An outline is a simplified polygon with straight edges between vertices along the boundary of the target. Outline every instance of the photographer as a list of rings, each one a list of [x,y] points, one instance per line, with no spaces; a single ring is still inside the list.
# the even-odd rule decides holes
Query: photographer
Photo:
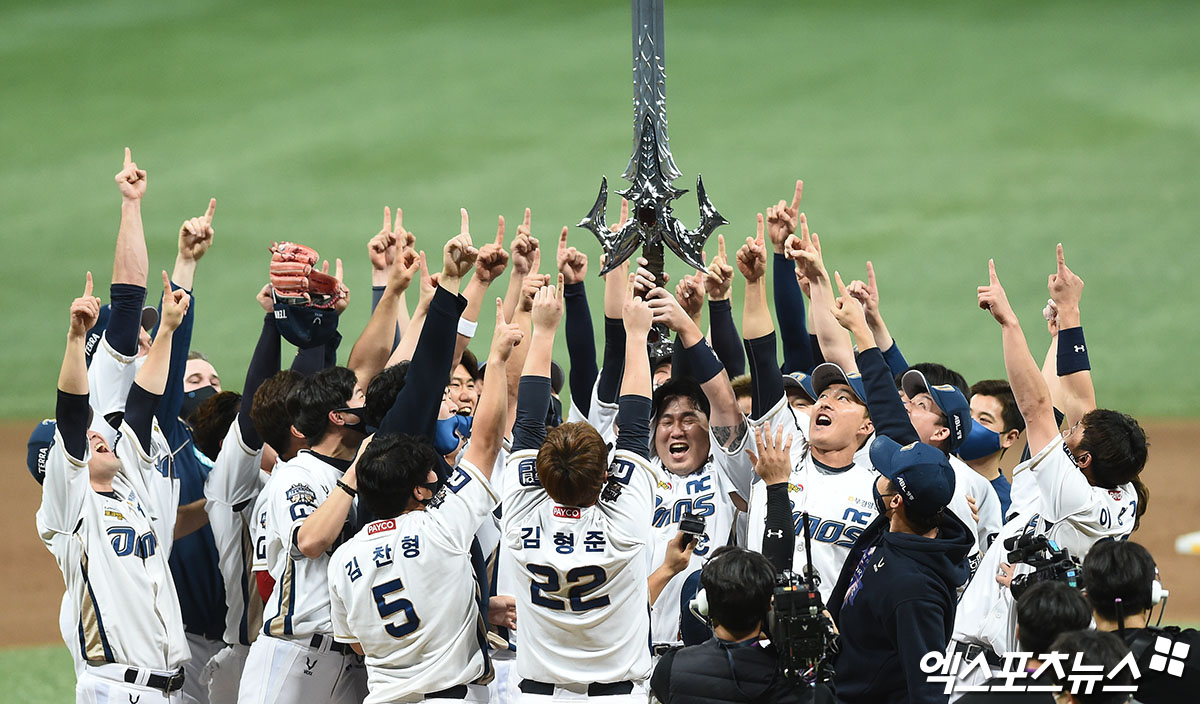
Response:
[[[1149,626],[1150,612],[1156,604],[1162,606],[1167,594],[1158,580],[1158,572],[1151,554],[1137,542],[1105,541],[1094,546],[1085,559],[1084,566],[1087,599],[1091,605],[1098,630],[1116,632],[1135,655],[1141,675],[1136,698],[1143,704],[1186,701],[1195,696],[1200,687],[1200,655],[1195,654],[1200,642],[1200,633],[1193,629],[1181,630],[1177,627],[1158,628]],[[1157,655],[1157,667],[1150,666]]]
[[[774,646],[761,647],[759,642],[767,617],[775,584],[775,570],[763,555],[742,548],[727,546],[716,549],[701,571],[702,590],[697,597],[699,611],[711,620],[715,636],[702,644],[668,651],[659,661],[650,682],[652,692],[663,704],[684,704],[694,702],[766,702],[805,703],[814,701],[813,691],[787,681],[778,667],[779,657]],[[815,702],[831,701],[826,690],[820,687]]]
[[[955,477],[944,452],[920,442],[902,446],[887,437],[877,437],[870,450],[870,460],[881,476],[876,479],[875,498],[880,514],[856,541],[829,600],[829,609],[840,630],[840,650],[834,664],[837,697],[848,704],[894,702],[947,702],[947,696],[936,682],[930,682],[920,667],[921,657],[930,652],[944,652],[953,627],[957,589],[971,575],[967,557],[974,541],[967,527],[945,508],[953,496]]]

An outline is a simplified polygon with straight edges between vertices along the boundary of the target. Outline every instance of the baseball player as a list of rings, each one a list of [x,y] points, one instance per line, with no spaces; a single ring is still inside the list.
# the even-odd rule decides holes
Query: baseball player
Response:
[[[802,535],[801,514],[807,510],[813,541],[812,562],[821,578],[820,591],[826,599],[855,540],[878,514],[872,491],[876,475],[871,467],[868,451],[874,427],[867,411],[861,376],[830,361],[815,368],[810,378],[817,403],[806,410],[796,410],[788,403],[778,366],[774,330],[766,302],[766,254],[763,239],[763,218],[759,216],[757,237],[747,241],[737,254],[737,264],[746,280],[743,326],[754,385],[752,426],[770,424],[773,429],[784,428],[784,437],[791,437],[792,475],[788,484],[796,535]],[[805,240],[791,249],[806,247],[813,261],[808,267],[814,326],[827,342],[822,348],[825,357],[854,364],[848,335],[833,319],[831,282],[804,226]],[[748,533],[749,548],[760,551],[766,522],[767,489],[763,482],[755,481],[750,487]],[[798,572],[807,564],[802,540],[797,540],[792,568]]]
[[[629,297],[623,310],[627,344],[617,422],[620,428],[613,460],[597,430],[583,423],[567,423],[547,432],[544,425],[550,394],[549,371],[555,331],[562,314],[562,288],[549,285],[536,294],[533,312],[533,334],[520,385],[513,451],[505,471],[502,524],[504,548],[510,551],[524,589],[516,590],[521,637],[517,660],[522,701],[534,702],[604,696],[606,702],[645,702],[644,680],[650,675],[647,552],[656,476],[649,459],[650,371],[645,344],[653,314],[645,301]]]
[[[652,525],[654,529],[650,564],[653,568],[664,563],[670,542],[675,539],[685,513],[705,519],[704,533],[698,537],[686,569],[672,575],[655,595],[658,579],[666,575],[656,572],[651,575],[652,614],[652,640],[657,653],[680,642],[679,627],[681,595],[687,577],[701,568],[714,549],[729,543],[737,510],[734,494],[744,502],[752,468],[742,448],[749,428],[738,406],[726,371],[699,329],[668,290],[655,287],[646,296],[655,316],[680,336],[679,364],[694,376],[673,379],[656,388],[653,397],[653,461],[663,480],[656,484]]]
[[[370,703],[403,701],[422,695],[425,701],[488,701],[486,681],[491,674],[482,645],[484,624],[476,604],[477,592],[469,551],[475,532],[499,501],[488,482],[503,431],[507,424],[506,361],[521,337],[518,326],[504,322],[502,304],[497,301],[497,321],[480,404],[475,416],[476,434],[446,486],[439,489],[436,452],[425,439],[399,434],[377,435],[362,449],[354,469],[362,501],[377,519],[336,550],[329,563],[331,614],[336,640],[350,644],[367,658]]]
[[[1028,349],[1025,336],[996,273],[994,263],[989,261],[989,285],[979,287],[978,301],[1000,324],[1008,379],[1026,425],[1028,444],[1036,453],[1014,470],[1014,510],[1019,512],[1004,525],[993,548],[985,555],[979,578],[972,581],[959,604],[953,637],[968,661],[981,654],[994,659],[1016,647],[1014,599],[1006,586],[1014,575],[1031,571],[1029,565],[1006,565],[1006,539],[1022,536],[1045,535],[1080,560],[1098,540],[1128,537],[1145,507],[1139,476],[1148,453],[1145,433],[1133,418],[1113,411],[1096,409],[1086,358],[1061,382],[1074,388],[1066,405],[1069,429],[1060,434],[1049,389]],[[1082,343],[1078,304],[1082,281],[1064,265],[1060,244],[1058,273],[1051,277],[1051,293],[1058,302],[1060,335],[1074,329]],[[1029,502],[1017,501],[1019,487],[1026,484],[1037,497]],[[1059,372],[1064,371],[1064,359],[1059,361]]]
[[[163,310],[158,335],[134,380],[115,445],[110,445],[99,432],[89,428],[88,386],[83,337],[99,315],[100,300],[93,296],[90,271],[83,296],[73,301],[67,345],[59,381],[55,441],[46,457],[42,504],[36,518],[39,534],[63,571],[79,655],[86,663],[77,680],[76,697],[79,702],[122,700],[179,702],[183,678],[181,666],[188,656],[178,602],[161,536],[173,532],[177,498],[174,476],[160,473],[149,438],[154,409],[166,383],[173,334],[190,302],[184,292],[172,292],[165,271]]]

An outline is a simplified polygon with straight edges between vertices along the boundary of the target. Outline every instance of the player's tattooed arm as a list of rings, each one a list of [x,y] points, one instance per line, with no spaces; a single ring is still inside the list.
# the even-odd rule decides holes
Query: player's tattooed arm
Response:
[[[732,452],[741,446],[744,439],[748,433],[749,427],[744,417],[740,422],[734,425],[724,426],[711,426],[712,433],[717,442],[720,447],[728,452]]]

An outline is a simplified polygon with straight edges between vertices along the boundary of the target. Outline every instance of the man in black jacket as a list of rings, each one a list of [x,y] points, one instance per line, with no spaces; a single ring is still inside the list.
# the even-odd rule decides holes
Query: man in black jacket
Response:
[[[834,664],[835,690],[840,700],[847,703],[947,702],[942,686],[928,680],[920,665],[921,658],[928,652],[944,652],[952,631],[957,588],[969,578],[970,570],[967,557],[973,543],[968,528],[944,508],[954,493],[954,474],[944,453],[919,441],[902,447],[889,437],[877,437],[870,450],[871,461],[880,474],[875,484],[876,502],[880,514],[856,541],[829,600],[830,612],[841,633],[841,649]]]
[[[714,636],[702,644],[669,651],[659,660],[650,683],[653,694],[665,704],[685,704],[705,702],[772,702],[804,704],[814,701],[812,690],[786,681],[778,666],[779,656],[774,646],[761,647],[759,642],[770,607],[775,580],[771,563],[762,554],[736,547],[726,546],[717,549],[701,571],[700,612],[712,622]],[[824,688],[816,701],[831,701]]]

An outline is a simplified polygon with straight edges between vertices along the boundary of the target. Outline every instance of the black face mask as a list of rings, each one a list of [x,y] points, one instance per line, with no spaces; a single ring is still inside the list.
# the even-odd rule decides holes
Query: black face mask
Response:
[[[210,385],[195,390],[184,394],[179,415],[180,418],[190,422],[200,406],[205,401],[214,396],[218,393],[216,389]]]
[[[439,478],[439,480],[432,482],[419,483],[417,486],[422,487],[430,491],[431,495],[429,498],[421,499],[415,499],[424,506],[428,507],[429,505],[438,494],[442,486],[442,482]]]
[[[351,414],[358,419],[355,423],[343,422],[342,427],[365,435],[369,433],[365,419],[366,409],[365,407],[343,407],[332,409],[332,412],[339,412],[345,414]]]
[[[898,495],[895,493],[884,494],[880,493],[876,484],[872,484],[872,490],[876,509],[880,516],[886,516],[887,507],[883,497]]]

